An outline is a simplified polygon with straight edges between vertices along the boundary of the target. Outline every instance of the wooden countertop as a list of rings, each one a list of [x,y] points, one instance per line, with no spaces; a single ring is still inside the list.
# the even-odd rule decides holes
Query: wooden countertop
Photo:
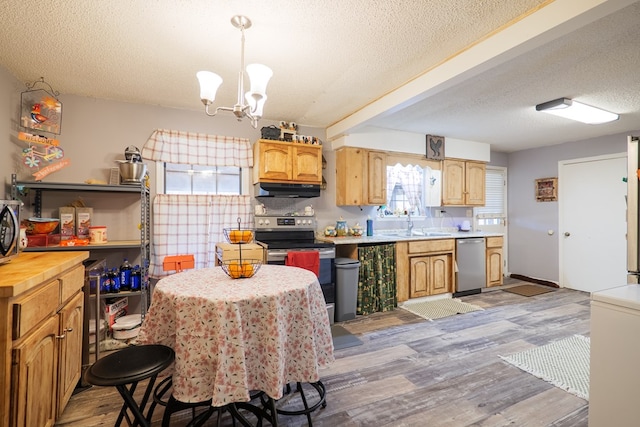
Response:
[[[0,298],[9,298],[25,292],[59,274],[75,265],[77,265],[89,257],[89,251],[75,251],[71,252],[23,252],[9,262],[0,265]]]

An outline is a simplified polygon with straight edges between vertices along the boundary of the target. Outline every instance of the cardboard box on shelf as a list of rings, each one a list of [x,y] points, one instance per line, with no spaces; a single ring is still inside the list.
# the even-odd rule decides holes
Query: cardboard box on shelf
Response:
[[[67,240],[71,238],[75,235],[76,231],[75,225],[76,217],[76,212],[74,207],[59,207],[60,226],[60,230],[61,240]]]
[[[75,207],[76,215],[76,234],[78,238],[87,239],[90,237],[89,227],[91,226],[91,219],[93,215],[93,208],[87,207]]]
[[[218,265],[220,261],[224,261],[242,258],[242,259],[247,260],[251,259],[260,261],[261,262],[265,262],[265,251],[263,246],[257,243],[238,244],[224,243],[216,243],[216,265]]]
[[[103,305],[105,318],[110,329],[118,318],[126,315],[128,310],[128,300],[127,296],[122,298],[104,300]]]

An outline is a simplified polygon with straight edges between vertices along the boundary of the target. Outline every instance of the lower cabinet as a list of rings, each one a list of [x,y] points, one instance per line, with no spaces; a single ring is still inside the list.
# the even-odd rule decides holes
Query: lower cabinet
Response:
[[[73,392],[81,377],[82,363],[82,340],[84,301],[84,296],[82,292],[76,295],[59,313],[58,317],[59,321],[59,330],[58,341],[59,345],[58,358],[58,383],[57,394],[58,398],[57,407],[57,417],[61,415]]]
[[[14,411],[11,426],[53,426],[56,418],[56,396],[58,353],[57,348],[58,320],[54,315],[32,333],[19,345],[13,349],[12,394],[13,402],[11,406]]]
[[[503,257],[503,237],[499,236],[500,237],[486,237],[486,287],[498,286],[503,284],[503,266],[504,262]]]
[[[397,259],[397,274],[398,302],[402,302],[408,299],[453,292],[455,248],[455,239],[432,239],[428,240],[401,242],[396,243]]]
[[[12,297],[0,300],[0,307],[7,307],[11,314],[0,332],[9,339],[0,344],[5,355],[10,356],[10,366],[7,377],[0,377],[2,387],[8,391],[0,402],[1,406],[9,410],[2,414],[0,425],[27,427],[36,426],[52,426],[63,411],[80,379],[82,368],[82,347],[84,296],[82,289],[84,282],[84,268],[81,262],[88,257],[88,252],[69,254],[24,253],[4,267],[10,276],[18,278],[20,274],[11,275],[10,270],[15,267],[17,271],[32,271],[37,273],[25,273],[22,279],[9,284],[16,290],[27,289]],[[19,264],[30,261],[28,270]],[[6,285],[0,277],[0,285]]]
[[[409,297],[414,298],[451,292],[451,256],[447,254],[441,255],[410,257],[410,288]]]

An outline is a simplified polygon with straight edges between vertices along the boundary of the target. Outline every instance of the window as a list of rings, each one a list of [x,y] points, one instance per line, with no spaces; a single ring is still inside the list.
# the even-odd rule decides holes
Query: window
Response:
[[[235,195],[242,194],[242,168],[236,167],[223,167],[179,164],[165,163],[164,174],[164,194],[206,194]]]
[[[416,165],[403,165],[399,163],[392,166],[387,166],[387,205],[385,211],[385,215],[406,215],[408,211],[413,215],[424,215],[424,201],[425,175],[423,167]]]
[[[485,206],[473,208],[477,219],[477,225],[501,225],[506,217],[505,189],[506,172],[504,169],[492,168],[486,168],[485,189]]]

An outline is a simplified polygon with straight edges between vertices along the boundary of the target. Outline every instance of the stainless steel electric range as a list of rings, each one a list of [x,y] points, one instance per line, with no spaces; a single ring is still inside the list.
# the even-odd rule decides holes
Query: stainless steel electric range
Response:
[[[320,260],[319,281],[327,304],[335,303],[335,270],[334,266],[335,256],[335,244],[316,241],[315,234],[317,223],[315,216],[297,216],[293,215],[271,216],[261,216],[255,215],[255,239],[265,245],[267,252],[267,263],[284,265],[288,252],[295,251],[318,251]]]

